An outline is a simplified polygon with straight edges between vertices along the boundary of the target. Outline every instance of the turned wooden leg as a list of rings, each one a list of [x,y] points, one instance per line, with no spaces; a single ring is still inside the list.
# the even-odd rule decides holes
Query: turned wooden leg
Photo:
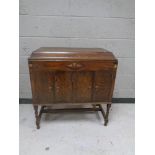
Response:
[[[34,108],[36,121],[36,126],[38,130],[40,127],[40,118],[38,112],[38,106],[33,106]]]
[[[105,116],[105,121],[104,125],[107,126],[108,120],[109,112],[111,105],[112,104],[107,104],[107,108]]]

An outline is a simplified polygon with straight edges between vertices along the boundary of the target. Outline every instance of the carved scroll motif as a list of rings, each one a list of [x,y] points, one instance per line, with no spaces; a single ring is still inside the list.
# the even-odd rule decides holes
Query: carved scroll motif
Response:
[[[83,65],[79,63],[73,62],[75,63],[72,63],[66,66],[69,68],[72,69],[78,69],[82,67],[83,67]]]

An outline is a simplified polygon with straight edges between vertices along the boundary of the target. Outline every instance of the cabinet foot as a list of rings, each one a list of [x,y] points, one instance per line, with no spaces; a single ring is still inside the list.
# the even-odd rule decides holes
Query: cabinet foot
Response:
[[[105,120],[104,125],[105,126],[107,126],[108,122],[108,120]]]
[[[101,104],[96,105],[99,106],[99,107],[104,119],[104,126],[107,126],[109,119],[108,121],[110,106],[111,108],[111,104],[107,104],[106,113],[105,112],[101,105]]]
[[[109,119],[108,121],[109,117],[108,119],[109,115],[109,111],[111,106],[111,104],[107,104],[107,108],[105,116],[105,121],[104,125],[107,126]]]
[[[40,123],[42,111],[44,108],[44,106],[41,107],[40,112],[38,112],[38,110],[39,106],[35,106],[37,105],[33,106],[34,108],[36,121],[36,128],[39,129],[40,129]]]

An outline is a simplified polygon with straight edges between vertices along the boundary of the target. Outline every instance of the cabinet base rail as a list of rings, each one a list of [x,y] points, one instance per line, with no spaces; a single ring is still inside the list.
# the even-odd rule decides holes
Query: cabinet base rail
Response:
[[[72,108],[58,109],[54,109],[50,107],[50,108],[47,106],[41,106],[40,110],[39,111],[39,106],[37,105],[32,106],[34,107],[36,121],[36,125],[37,129],[40,129],[40,123],[41,117],[43,113],[52,113],[67,112],[71,112],[75,111],[74,112],[93,111],[99,111],[101,112],[104,119],[104,126],[107,126],[108,122],[109,111],[111,106],[111,104],[107,104],[106,107],[106,113],[104,110],[101,104],[95,104],[91,105],[94,107],[90,108]]]

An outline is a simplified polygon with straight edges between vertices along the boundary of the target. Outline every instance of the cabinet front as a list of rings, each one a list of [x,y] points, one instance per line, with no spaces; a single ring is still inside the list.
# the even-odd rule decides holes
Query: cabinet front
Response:
[[[33,103],[36,104],[42,104],[63,103],[78,103],[99,102],[108,102],[110,99],[110,94],[112,87],[112,70],[110,71],[102,69],[95,71],[95,70],[73,71],[51,70],[34,68],[30,70],[31,82],[33,99]]]

